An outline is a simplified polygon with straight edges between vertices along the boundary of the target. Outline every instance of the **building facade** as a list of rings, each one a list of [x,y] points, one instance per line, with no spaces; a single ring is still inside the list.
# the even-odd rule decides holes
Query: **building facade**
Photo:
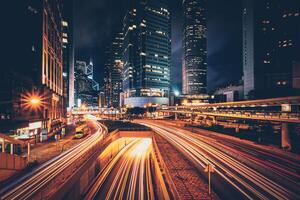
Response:
[[[293,84],[293,78],[295,74],[300,55],[300,2],[296,0],[243,0],[243,60],[244,82],[244,94],[245,98],[261,98],[294,95],[297,93],[297,88]]]
[[[105,53],[106,55],[104,78],[104,79],[106,106],[109,107],[119,108],[120,102],[120,94],[122,91],[122,74],[123,66],[122,47],[124,38],[123,37],[123,33],[122,32],[118,33],[117,33],[111,44],[108,45]]]
[[[202,95],[207,93],[207,28],[206,21],[207,23],[206,14],[206,0],[184,0],[183,3],[184,18],[183,33],[183,48],[184,52],[182,65],[183,81],[183,94],[190,95]]]
[[[12,123],[13,127],[8,127],[7,131],[12,131],[19,135],[25,135],[25,137],[34,138],[38,140],[47,138],[59,131],[64,120],[63,113],[63,69],[62,46],[62,0],[57,0],[49,1],[43,0],[39,1],[24,1],[20,2],[12,1],[6,6],[13,7],[8,15],[12,15],[10,23],[16,27],[7,26],[10,31],[11,42],[13,41],[7,51],[6,59],[10,61],[7,66],[3,74],[1,66],[1,89],[0,100],[2,103],[0,106],[1,119],[8,121],[6,124]],[[17,7],[12,5],[18,4]]]
[[[142,107],[146,104],[151,104],[168,105],[169,100],[168,100],[170,88],[170,68],[171,46],[171,32],[170,13],[165,2],[161,0],[145,0],[141,1],[130,2],[132,3],[123,21],[123,32],[124,36],[123,51],[123,60],[124,64],[123,69],[123,86],[124,104],[135,107]]]
[[[91,62],[90,61],[88,65],[85,61],[76,61],[75,64],[75,84],[74,82],[75,88],[75,97],[76,101],[75,102],[75,106],[80,107],[82,106],[80,105],[84,105],[87,107],[97,107],[98,105],[99,89],[99,84],[94,80],[93,79],[93,63]]]
[[[64,91],[64,101],[65,101],[64,105],[66,108],[70,108],[74,107],[74,53],[73,32],[73,0],[69,0],[64,3],[63,8],[63,19],[62,23],[63,31],[63,69]]]
[[[214,91],[214,102],[228,102],[239,101],[243,100],[244,96],[244,88],[243,84],[233,84],[225,87],[219,88]]]

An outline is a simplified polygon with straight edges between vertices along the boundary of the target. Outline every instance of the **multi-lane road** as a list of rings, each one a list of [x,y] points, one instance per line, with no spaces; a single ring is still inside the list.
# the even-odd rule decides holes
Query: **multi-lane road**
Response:
[[[143,120],[138,122],[152,128],[155,132],[163,137],[171,143],[196,165],[201,172],[209,163],[214,166],[215,172],[212,176],[213,186],[216,191],[222,199],[296,199],[300,199],[300,161],[299,156],[293,155],[278,151],[272,151],[272,149],[240,140],[236,140],[216,134],[208,133],[206,130],[200,131],[196,134],[177,126],[175,121],[151,121]]]
[[[221,199],[300,199],[300,156],[273,149],[269,147],[199,129],[194,129],[193,132],[177,125],[176,121],[156,120],[140,120],[136,122],[143,124],[152,128],[155,132],[163,137],[168,141],[194,164],[199,170],[200,174],[205,177],[204,169],[209,163],[213,166],[215,171],[212,175],[212,180],[213,188],[217,193]],[[94,185],[87,194],[86,199],[156,199],[154,182],[151,167],[150,157],[152,149],[151,139],[143,138],[127,140],[127,145],[120,147],[123,149],[114,157],[110,156],[108,148],[102,152],[103,156],[112,159],[101,172],[96,180]],[[32,199],[34,195],[51,183],[56,177],[61,176],[70,165],[79,161],[91,147],[98,143],[102,140],[105,130],[97,121],[93,121],[97,131],[79,144],[53,159],[43,164],[21,179],[5,188],[1,189],[0,194],[0,199]],[[120,143],[116,143],[119,151]]]
[[[4,188],[0,192],[0,199],[11,200],[19,200],[32,199],[35,194],[44,187],[50,183],[56,176],[60,176],[64,171],[68,167],[72,164],[78,161],[91,147],[98,143],[103,137],[105,130],[97,121],[91,121],[98,130],[93,134],[77,145],[58,156],[46,162],[36,169],[22,178]]]
[[[85,198],[89,200],[92,199],[129,199],[127,200],[136,199],[142,200],[145,199],[155,199],[155,195],[150,164],[150,152],[152,149],[151,138],[144,138],[142,139],[134,139],[117,154],[113,159],[102,171],[99,175],[93,186],[89,191]]]

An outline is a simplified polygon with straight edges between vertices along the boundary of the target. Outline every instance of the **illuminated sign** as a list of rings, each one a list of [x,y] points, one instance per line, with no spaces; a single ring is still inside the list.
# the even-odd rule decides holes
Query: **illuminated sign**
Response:
[[[29,123],[29,128],[30,130],[40,128],[42,127],[42,122],[40,121],[38,122]]]

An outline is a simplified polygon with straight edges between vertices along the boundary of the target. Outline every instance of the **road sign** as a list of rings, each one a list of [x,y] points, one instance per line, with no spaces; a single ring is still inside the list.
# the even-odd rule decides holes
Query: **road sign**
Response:
[[[213,165],[212,166],[209,162],[208,164],[204,170],[206,172],[213,172],[211,173],[215,172]]]

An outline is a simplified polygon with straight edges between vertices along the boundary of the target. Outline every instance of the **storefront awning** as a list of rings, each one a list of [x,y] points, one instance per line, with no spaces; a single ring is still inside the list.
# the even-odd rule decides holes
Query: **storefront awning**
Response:
[[[26,145],[26,142],[13,138],[5,134],[1,133],[0,134],[0,139],[3,139],[9,143],[22,145],[22,146]]]

